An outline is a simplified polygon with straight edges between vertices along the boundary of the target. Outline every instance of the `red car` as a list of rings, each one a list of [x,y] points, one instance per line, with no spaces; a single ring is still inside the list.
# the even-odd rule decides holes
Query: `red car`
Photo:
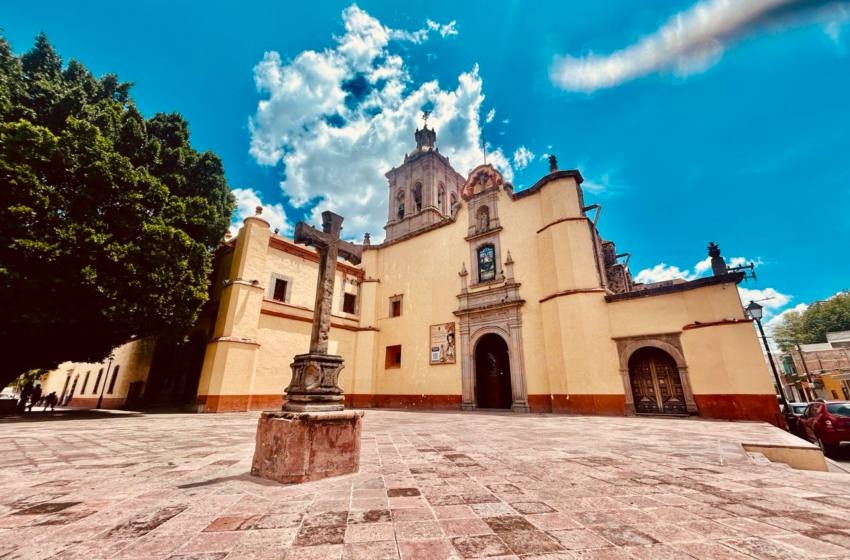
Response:
[[[805,412],[799,419],[800,432],[805,438],[818,444],[825,454],[833,451],[843,444],[850,444],[850,401],[820,401],[810,403]]]

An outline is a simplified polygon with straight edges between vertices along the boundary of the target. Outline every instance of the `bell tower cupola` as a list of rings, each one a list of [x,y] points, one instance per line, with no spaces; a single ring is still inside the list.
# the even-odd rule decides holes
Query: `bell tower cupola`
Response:
[[[435,129],[428,126],[429,111],[424,111],[423,116],[423,127],[415,129],[416,150],[411,153],[405,154],[404,161],[401,166],[393,168],[385,174],[389,183],[388,220],[385,226],[386,234],[385,242],[391,242],[417,233],[453,216],[454,206],[460,202],[461,188],[466,180],[451,167],[448,158],[440,154],[436,144],[437,133]]]
[[[417,145],[417,152],[432,151],[436,149],[436,131],[433,129],[428,129],[427,122],[430,112],[428,111],[424,111],[423,114],[424,124],[422,129],[417,129],[415,132],[415,137]]]

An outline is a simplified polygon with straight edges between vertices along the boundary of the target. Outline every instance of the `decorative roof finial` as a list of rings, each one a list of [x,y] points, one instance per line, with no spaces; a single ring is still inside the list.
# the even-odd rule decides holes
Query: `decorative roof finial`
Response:
[[[430,110],[425,110],[424,109],[423,114],[424,127],[427,129],[427,122],[431,112]]]
[[[260,216],[261,215],[263,211],[263,207],[258,205],[255,209],[255,214],[256,216]]]
[[[727,274],[729,271],[724,259],[721,255],[719,246],[715,242],[710,242],[708,248],[708,254],[711,260],[711,263],[713,275],[718,276]]]
[[[549,171],[550,173],[554,172],[558,170],[558,165],[556,156],[553,154],[554,155],[549,155],[548,159],[549,165]]]

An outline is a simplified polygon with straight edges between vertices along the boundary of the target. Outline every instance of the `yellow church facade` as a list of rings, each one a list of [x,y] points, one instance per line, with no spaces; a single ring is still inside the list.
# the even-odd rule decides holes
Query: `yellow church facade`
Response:
[[[436,148],[436,133],[426,127],[416,133],[417,147],[400,166],[388,172],[388,213],[385,242],[365,245],[359,266],[337,263],[329,352],[343,356],[346,365],[338,379],[348,406],[470,410],[479,409],[619,415],[694,415],[715,418],[779,421],[775,391],[751,322],[745,318],[736,287],[744,275],[728,271],[717,253],[712,277],[637,286],[613,243],[602,238],[595,224],[600,207],[585,204],[578,170],[558,170],[553,160],[550,172],[530,188],[518,192],[490,165],[482,165],[463,178]],[[260,214],[246,219],[238,235],[218,249],[210,302],[188,344],[159,355],[149,341],[133,341],[118,351],[137,356],[134,366],[121,365],[112,393],[102,399],[105,406],[125,406],[133,384],[132,403],[151,404],[177,395],[200,413],[280,408],[293,357],[309,348],[318,265],[317,253],[275,233]],[[67,395],[74,378],[103,364],[64,364],[46,380],[47,389]],[[91,383],[86,394],[72,390],[71,405],[91,406]]]

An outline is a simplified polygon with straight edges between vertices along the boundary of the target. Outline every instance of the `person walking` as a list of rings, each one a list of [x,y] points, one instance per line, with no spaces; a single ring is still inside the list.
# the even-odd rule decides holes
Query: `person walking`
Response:
[[[45,398],[45,411],[49,405],[50,411],[53,412],[56,404],[57,404],[58,398],[55,391],[48,394]]]
[[[33,406],[37,405],[42,398],[42,390],[41,385],[36,385],[32,391],[30,398],[29,411],[31,411]]]
[[[19,405],[18,406],[21,412],[26,412],[28,403],[32,394],[34,389],[32,381],[28,381],[21,390],[20,397]]]

